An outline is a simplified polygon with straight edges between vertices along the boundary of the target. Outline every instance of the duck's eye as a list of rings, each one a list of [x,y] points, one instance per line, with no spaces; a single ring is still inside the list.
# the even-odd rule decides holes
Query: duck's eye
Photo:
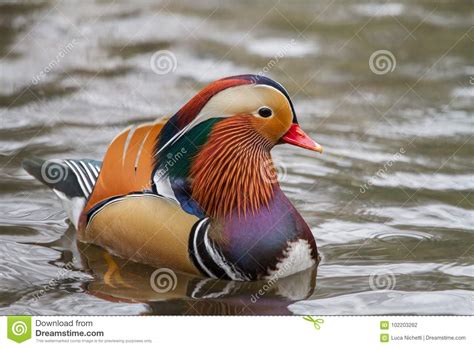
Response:
[[[268,117],[272,116],[272,110],[270,108],[266,107],[262,107],[258,110],[258,114],[262,117]]]

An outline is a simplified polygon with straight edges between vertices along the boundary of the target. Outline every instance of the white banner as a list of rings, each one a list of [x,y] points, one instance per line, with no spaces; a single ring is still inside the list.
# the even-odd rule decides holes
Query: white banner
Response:
[[[198,346],[228,348],[256,347],[262,345],[273,347],[306,347],[311,346],[316,347],[326,343],[328,347],[348,345],[346,347],[388,347],[392,346],[429,347],[473,347],[472,332],[473,322],[472,317],[426,316],[373,316],[361,317],[309,316],[305,317],[295,316],[224,317],[184,316],[144,316],[140,317],[124,316],[94,316],[72,317],[47,316],[41,317],[18,316],[0,317],[0,347],[26,347],[38,346],[45,347],[97,347],[126,345],[156,347],[171,347]]]

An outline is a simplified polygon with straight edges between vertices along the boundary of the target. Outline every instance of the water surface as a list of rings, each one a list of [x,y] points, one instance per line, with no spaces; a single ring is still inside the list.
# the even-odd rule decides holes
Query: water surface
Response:
[[[163,2],[53,1],[0,4],[0,314],[22,313],[41,314],[445,314],[473,314],[473,167],[474,57],[471,1],[402,1],[394,3],[347,1],[297,1],[274,3],[249,1]],[[282,186],[312,228],[323,259],[316,273],[310,271],[280,282],[256,301],[253,296],[266,284],[244,284],[197,279],[178,274],[176,289],[162,294],[152,290],[149,280],[153,269],[114,258],[98,247],[78,244],[64,212],[52,193],[20,169],[22,160],[33,155],[45,158],[102,158],[108,143],[125,127],[173,113],[209,81],[229,75],[263,72],[284,84],[292,97],[302,127],[326,149],[322,157],[296,148],[280,147],[273,152]],[[167,74],[155,74],[150,64],[155,51],[170,50],[176,59],[176,68]],[[370,64],[372,54],[384,49],[388,66]]]

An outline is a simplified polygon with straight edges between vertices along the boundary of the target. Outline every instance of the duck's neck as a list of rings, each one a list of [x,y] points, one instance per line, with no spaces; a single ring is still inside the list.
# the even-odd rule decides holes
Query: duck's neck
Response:
[[[255,279],[273,270],[280,261],[288,258],[292,247],[302,249],[304,258],[312,262],[317,259],[316,245],[310,229],[280,188],[276,176],[276,172],[271,158],[270,151],[274,144],[262,136],[249,121],[249,116],[236,116],[224,120],[210,119],[194,127],[183,137],[167,148],[157,161],[157,169],[167,173],[174,198],[178,200],[184,210],[201,218],[210,217],[210,221],[206,226],[206,237],[220,255],[235,268]],[[165,167],[167,157],[172,164]],[[175,160],[177,154],[181,154],[180,160]],[[204,222],[200,221],[196,226],[200,226]],[[310,249],[310,256],[305,253]]]
[[[248,116],[241,116],[217,123],[210,134],[205,145],[195,158],[190,169],[189,175],[191,196],[203,210],[207,216],[217,220],[224,221],[231,216],[246,218],[250,215],[255,214],[261,209],[268,207],[270,202],[274,197],[275,190],[279,189],[276,179],[276,173],[270,153],[273,144],[259,133],[248,121]]]

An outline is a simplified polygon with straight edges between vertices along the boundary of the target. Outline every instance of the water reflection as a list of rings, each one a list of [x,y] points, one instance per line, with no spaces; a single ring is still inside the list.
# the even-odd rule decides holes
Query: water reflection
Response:
[[[215,314],[291,314],[287,307],[294,302],[309,298],[315,289],[316,281],[316,268],[306,270],[288,277],[271,279],[267,281],[246,282],[219,280],[199,277],[176,272],[166,269],[158,269],[128,261],[113,255],[98,246],[78,242],[78,248],[84,269],[88,269],[94,274],[94,280],[86,284],[86,290],[91,294],[102,299],[115,302],[142,302],[150,305],[153,314],[185,314],[189,315],[200,314],[210,315]]]

